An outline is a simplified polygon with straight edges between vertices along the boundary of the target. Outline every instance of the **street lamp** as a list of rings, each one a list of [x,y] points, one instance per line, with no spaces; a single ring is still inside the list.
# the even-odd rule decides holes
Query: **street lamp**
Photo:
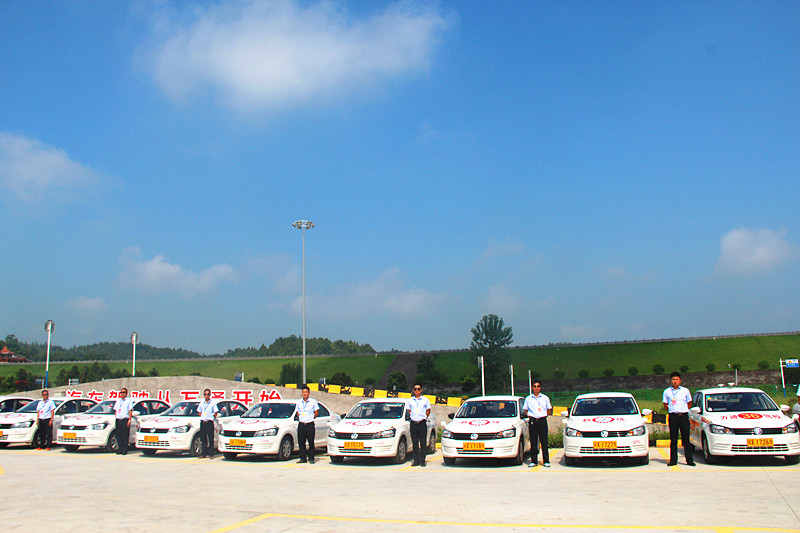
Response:
[[[46,372],[44,381],[43,388],[47,388],[48,384],[49,370],[49,362],[50,352],[51,338],[51,334],[54,330],[54,322],[51,320],[47,320],[45,323],[44,328],[47,333],[47,340],[46,363]]]
[[[132,377],[135,377],[135,365],[136,349],[136,345],[138,341],[138,332],[132,332],[130,338],[133,347],[132,350]]]
[[[303,234],[302,255],[302,341],[302,382],[306,384],[306,308],[305,285],[305,233],[307,229],[311,229],[316,226],[313,222],[306,220],[297,220],[291,225],[294,227],[301,230]]]

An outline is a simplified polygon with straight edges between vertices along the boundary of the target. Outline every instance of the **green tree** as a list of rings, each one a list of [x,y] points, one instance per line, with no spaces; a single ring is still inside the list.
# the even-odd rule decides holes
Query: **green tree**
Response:
[[[630,366],[628,370],[628,374],[631,376],[635,376],[638,375],[638,368],[635,366]]]
[[[582,370],[579,370],[578,374],[580,378],[588,378],[589,376],[589,371],[585,369],[580,369]]]
[[[416,380],[423,384],[439,384],[445,381],[447,377],[445,373],[436,368],[436,359],[440,356],[437,354],[424,354],[419,359],[417,363],[417,373]]]
[[[387,387],[390,391],[395,389],[399,390],[403,390],[407,389],[407,379],[405,374],[400,371],[396,371],[389,375],[387,379]]]
[[[343,386],[353,386],[354,382],[352,378],[346,373],[341,371],[335,373],[328,382],[331,384]]]
[[[653,367],[653,371],[655,375],[660,375],[664,374],[665,370],[665,367],[661,364],[655,364]]]
[[[476,385],[476,380],[474,376],[469,374],[467,374],[461,377],[461,388],[463,392],[468,393],[472,392]]]
[[[554,378],[559,379],[561,379],[565,377],[565,371],[559,369],[554,371]]]
[[[503,389],[506,379],[511,358],[509,346],[513,340],[512,327],[505,327],[503,319],[494,314],[485,315],[471,330],[473,337],[470,348],[474,353],[476,364],[479,357],[483,357],[484,372],[487,389]],[[480,376],[480,369],[477,374]]]
[[[689,366],[687,365],[681,365],[679,369],[681,371],[679,372],[685,373],[689,371]]]
[[[763,370],[764,369],[768,369],[769,367],[769,362],[766,360],[760,360],[758,364],[758,368]]]
[[[279,379],[281,384],[299,384],[302,378],[302,365],[299,363],[287,363],[282,365]]]
[[[708,363],[705,368],[709,372],[714,372],[716,369],[716,367],[714,363]]]
[[[612,377],[614,374],[615,373],[614,369],[610,368],[606,368],[603,372],[604,376],[608,377]]]

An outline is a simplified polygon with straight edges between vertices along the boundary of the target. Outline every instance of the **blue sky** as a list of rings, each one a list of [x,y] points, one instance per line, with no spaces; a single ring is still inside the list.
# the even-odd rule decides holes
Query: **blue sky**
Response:
[[[144,343],[215,353],[301,333],[302,235],[290,223],[307,218],[318,225],[306,234],[307,335],[370,342],[377,350],[464,348],[471,342],[470,328],[485,314],[497,313],[513,328],[516,345],[798,330],[800,315],[798,292],[800,160],[800,6],[797,2],[270,2],[11,2],[0,2],[0,234],[4,257],[0,267],[0,333],[43,342],[45,319],[57,323],[52,342],[66,346],[103,341],[125,341],[135,329]]]

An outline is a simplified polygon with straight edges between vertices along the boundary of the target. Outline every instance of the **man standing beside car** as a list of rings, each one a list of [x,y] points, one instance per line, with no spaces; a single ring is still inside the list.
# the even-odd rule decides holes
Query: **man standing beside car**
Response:
[[[133,407],[133,401],[127,397],[128,391],[126,388],[122,388],[116,401],[113,407],[115,415],[115,427],[117,442],[117,449],[116,454],[122,455],[126,455],[129,442],[131,418]]]
[[[302,400],[298,402],[297,406],[298,418],[298,428],[297,432],[300,458],[298,463],[305,463],[314,464],[315,440],[315,432],[316,432],[314,420],[319,415],[319,406],[315,399],[309,399],[310,391],[308,386],[304,384],[302,388]],[[305,447],[308,442],[308,448]]]
[[[670,436],[670,458],[668,466],[677,466],[677,442],[679,433],[683,443],[685,459],[688,466],[695,466],[693,458],[693,447],[691,443],[689,434],[690,428],[688,412],[692,405],[692,399],[689,390],[681,385],[681,377],[679,372],[672,372],[670,376],[671,386],[664,390],[662,401],[664,407],[668,412],[668,420]]]
[[[42,399],[37,402],[37,432],[34,437],[34,440],[38,439],[37,451],[43,449],[50,450],[52,443],[53,417],[55,408],[54,402],[49,399],[49,390],[42,390]]]
[[[547,416],[553,414],[553,409],[548,396],[541,393],[542,386],[540,381],[535,381],[532,385],[533,392],[526,398],[522,408],[524,416],[528,417],[530,437],[530,451],[531,457],[529,467],[536,467],[538,463],[538,455],[539,441],[541,441],[543,464],[544,467],[550,467],[549,457]]]
[[[428,399],[422,396],[422,387],[420,383],[415,383],[412,388],[414,396],[407,401],[407,406],[410,416],[410,431],[413,448],[413,461],[411,466],[426,467],[427,437],[427,420],[431,412],[431,405]]]
[[[205,458],[207,456],[213,460],[215,450],[214,447],[214,422],[219,414],[219,409],[215,402],[211,400],[211,393],[210,389],[204,389],[204,400],[199,403],[200,421],[200,438],[202,447],[201,458]]]

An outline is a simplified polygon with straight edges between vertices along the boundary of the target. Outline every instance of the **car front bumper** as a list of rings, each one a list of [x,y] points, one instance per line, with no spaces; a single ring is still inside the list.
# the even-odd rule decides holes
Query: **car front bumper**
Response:
[[[517,447],[520,440],[518,436],[506,438],[481,440],[460,440],[448,438],[441,438],[441,444],[442,452],[444,457],[460,458],[477,457],[487,457],[506,458],[516,456],[518,452]]]
[[[105,446],[108,441],[108,438],[113,428],[108,428],[105,430],[86,430],[82,429],[66,430],[59,429],[57,432],[56,442],[61,445],[96,446]]]
[[[563,441],[565,457],[639,457],[648,455],[648,448],[649,444],[647,435],[631,437],[569,437],[565,435]]]
[[[146,432],[144,433],[136,432],[136,447],[140,449],[158,449],[180,451],[186,451],[190,450],[192,440],[196,432],[176,434],[177,433],[152,433]],[[157,437],[157,441],[152,439],[153,436]]]
[[[235,437],[219,436],[218,450],[222,452],[247,453],[270,455],[279,454],[280,444],[282,436],[256,437]]]
[[[379,439],[364,439],[357,441],[346,440],[328,437],[327,444],[327,449],[328,455],[354,457],[362,456],[377,457],[392,457],[396,455],[399,441],[399,437]],[[361,443],[362,447],[355,447],[354,442]],[[410,441],[406,440],[408,450],[410,451]]]
[[[748,436],[719,434],[713,434],[705,432],[709,448],[709,452],[714,455],[726,456],[747,455],[800,455],[800,437],[798,433],[788,434],[775,434],[759,436],[752,435]],[[762,441],[766,439],[771,441],[772,445],[762,442],[751,442],[755,441]],[[749,439],[751,443],[747,444]]]

